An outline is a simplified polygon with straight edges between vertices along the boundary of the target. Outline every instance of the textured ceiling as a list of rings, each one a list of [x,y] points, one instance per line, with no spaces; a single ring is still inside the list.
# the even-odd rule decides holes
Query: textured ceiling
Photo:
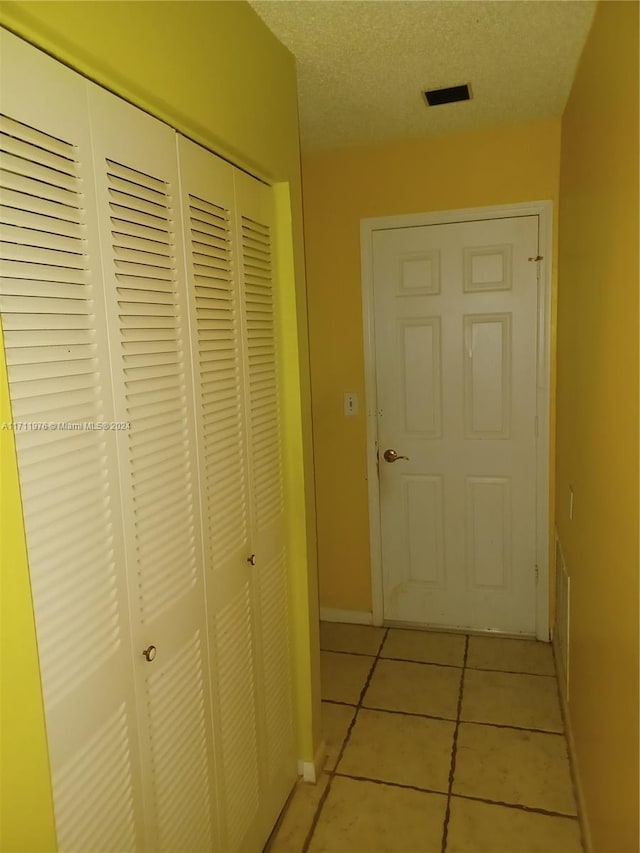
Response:
[[[597,5],[589,0],[455,0],[250,0],[252,6],[297,59],[302,143],[306,151],[320,150],[559,117],[564,109],[579,58]],[[473,95],[472,101],[433,107],[425,107],[422,90],[470,82]]]

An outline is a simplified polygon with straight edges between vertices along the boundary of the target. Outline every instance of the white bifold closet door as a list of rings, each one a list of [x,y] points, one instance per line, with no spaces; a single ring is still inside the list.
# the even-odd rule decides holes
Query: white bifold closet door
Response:
[[[288,615],[287,570],[283,518],[282,448],[280,438],[276,312],[273,287],[272,202],[270,189],[204,149],[180,137],[178,142],[196,397],[208,611],[214,687],[213,697],[222,839],[224,850],[259,850],[263,846],[295,780]]]
[[[128,431],[118,434],[118,462],[128,581],[132,612],[133,648],[147,825],[147,842],[151,850],[211,850],[216,829],[208,651],[191,376],[186,283],[184,279],[175,134],[172,129],[98,87],[91,87],[89,97],[106,310],[109,328],[116,419],[128,423]],[[155,657],[149,661],[142,652],[155,646]]]
[[[272,189],[237,169],[234,174],[236,194],[236,227],[240,252],[239,273],[243,313],[243,337],[245,349],[245,399],[249,448],[253,548],[256,555],[254,582],[255,617],[258,640],[257,649],[258,693],[263,731],[261,758],[263,797],[263,832],[265,841],[294,783],[296,770],[292,702],[291,652],[289,643],[288,556],[286,549],[280,380],[280,362],[284,355],[278,319],[278,297],[275,284],[274,205]]]
[[[123,532],[117,483],[116,431],[93,428],[117,420],[111,393],[110,343],[104,315],[93,168],[85,80],[4,31],[1,36],[2,89],[0,139],[1,309],[13,415],[15,420],[19,468],[41,668],[59,846],[62,851],[122,851],[144,849],[142,794]],[[64,428],[74,422],[80,429]]]
[[[0,303],[12,405],[16,436],[50,755],[58,843],[61,851],[120,853],[127,851],[261,851],[295,780],[279,376],[280,342],[274,268],[273,199],[270,188],[174,133],[171,128],[89,82],[1,29],[2,92],[0,126]]]

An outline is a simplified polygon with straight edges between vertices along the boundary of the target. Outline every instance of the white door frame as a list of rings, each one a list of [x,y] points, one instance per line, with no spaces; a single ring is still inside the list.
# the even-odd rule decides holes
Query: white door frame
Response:
[[[536,565],[537,569],[536,602],[536,635],[538,640],[549,641],[549,542],[550,533],[549,504],[550,338],[552,249],[552,201],[536,201],[527,203],[361,219],[361,248],[365,386],[367,405],[367,455],[372,591],[372,620],[374,625],[382,625],[384,620],[380,504],[378,469],[378,456],[375,330],[373,277],[373,234],[377,230],[528,216],[539,216],[539,256],[538,307],[536,408],[538,423],[536,473]]]

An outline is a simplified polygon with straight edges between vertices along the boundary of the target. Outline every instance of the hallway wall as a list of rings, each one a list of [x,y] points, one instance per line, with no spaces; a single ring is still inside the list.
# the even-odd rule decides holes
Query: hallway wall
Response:
[[[316,472],[320,606],[353,611],[371,611],[371,590],[366,455],[366,406],[364,384],[360,254],[360,222],[361,218],[552,199],[555,219],[558,194],[560,137],[560,121],[546,122],[409,141],[376,147],[347,149],[303,158],[303,198],[310,332],[313,422]],[[346,419],[343,413],[343,392],[355,391],[360,399],[359,415]]]
[[[571,579],[571,607],[569,664],[570,686],[569,706],[579,771],[595,851],[625,853],[639,850],[638,825],[638,322],[638,4],[634,2],[600,2],[563,119],[560,196],[557,367],[557,530]],[[573,519],[569,518],[569,489],[574,492]]]

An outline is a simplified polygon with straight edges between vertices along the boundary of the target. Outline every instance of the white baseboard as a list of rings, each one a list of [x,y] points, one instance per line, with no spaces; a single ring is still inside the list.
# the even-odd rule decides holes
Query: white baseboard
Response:
[[[308,761],[298,760],[298,773],[302,778],[304,782],[312,783],[316,783],[319,778],[326,759],[326,744],[322,741],[317,750],[313,761]]]
[[[585,800],[573,734],[567,701],[562,682],[561,681],[559,691],[566,738],[568,748],[571,771],[582,834],[584,853],[593,853],[593,846]],[[556,664],[556,668],[562,672],[562,660],[558,646],[558,632],[554,630],[554,636],[552,642]]]
[[[373,620],[371,612],[363,611],[355,611],[320,607],[320,617],[321,621],[356,624],[372,625]]]

